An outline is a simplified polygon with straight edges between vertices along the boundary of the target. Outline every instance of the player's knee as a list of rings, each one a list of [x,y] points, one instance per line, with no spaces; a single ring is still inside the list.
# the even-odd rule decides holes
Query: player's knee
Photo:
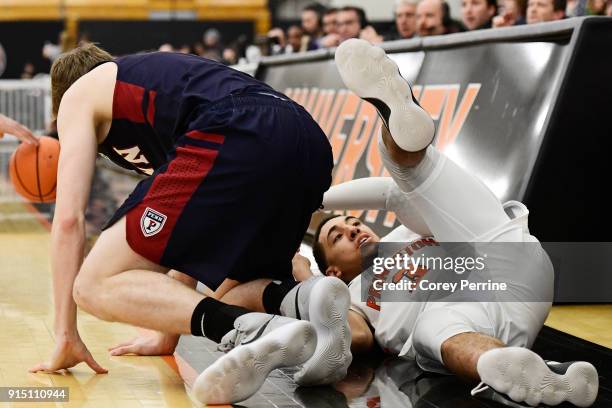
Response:
[[[105,315],[103,306],[105,301],[100,297],[103,292],[100,288],[100,284],[86,274],[79,273],[76,278],[73,287],[73,298],[78,307],[87,312],[103,320],[111,320]]]

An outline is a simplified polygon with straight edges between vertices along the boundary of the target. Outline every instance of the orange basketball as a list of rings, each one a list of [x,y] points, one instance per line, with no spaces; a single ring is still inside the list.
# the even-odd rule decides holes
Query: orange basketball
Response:
[[[16,191],[23,197],[32,202],[43,203],[54,202],[56,195],[57,169],[58,165],[60,146],[58,141],[50,137],[40,137],[38,146],[25,143],[20,144],[13,153],[10,159],[9,169],[10,177]]]

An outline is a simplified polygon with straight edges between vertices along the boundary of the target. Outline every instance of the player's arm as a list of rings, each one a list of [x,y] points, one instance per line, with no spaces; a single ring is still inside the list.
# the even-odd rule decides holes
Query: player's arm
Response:
[[[85,237],[85,213],[92,182],[97,151],[95,108],[93,101],[89,101],[81,82],[76,82],[64,95],[58,114],[58,131],[61,147],[58,168],[57,195],[52,231],[51,263],[54,285],[55,311],[55,327],[56,335],[73,335],[76,331],[76,305],[72,296],[74,281],[83,260]]]
[[[58,169],[56,206],[51,234],[51,265],[53,280],[56,348],[49,362],[41,364],[30,370],[51,372],[71,367],[81,362],[85,362],[98,373],[106,373],[95,361],[80,338],[77,327],[76,314],[76,305],[73,299],[73,287],[76,276],[82,264],[85,240],[85,211],[88,201],[94,170],[97,151],[97,138],[96,131],[104,119],[108,121],[108,112],[112,107],[112,93],[108,102],[108,89],[113,90],[114,77],[107,75],[92,75],[93,71],[76,81],[64,95],[59,109],[57,124],[61,148]]]
[[[351,331],[352,338],[351,349],[352,353],[364,353],[370,351],[374,346],[374,339],[372,331],[370,327],[363,316],[354,310],[349,310],[347,318]]]
[[[387,209],[387,200],[390,190],[393,186],[394,182],[391,177],[368,177],[354,180],[332,186],[324,195],[322,209],[327,211],[332,210],[360,209],[367,210],[374,209],[383,210]]]

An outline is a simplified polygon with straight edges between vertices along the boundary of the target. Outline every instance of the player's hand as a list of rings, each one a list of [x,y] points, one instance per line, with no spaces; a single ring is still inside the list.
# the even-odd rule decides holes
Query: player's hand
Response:
[[[132,339],[109,348],[110,354],[113,356],[119,356],[128,354],[132,354],[144,356],[149,356],[172,355],[174,352],[179,340],[180,335],[162,333],[157,331],[145,330],[141,335],[137,336]]]
[[[0,115],[0,138],[5,134],[3,133],[8,133],[15,136],[23,142],[31,144],[38,145],[38,139],[32,133],[28,128],[13,120],[1,114]]]
[[[67,369],[73,367],[84,361],[92,370],[99,374],[104,374],[108,372],[105,368],[101,367],[95,360],[79,336],[75,338],[58,340],[55,350],[50,361],[39,364],[29,370],[32,373],[38,372],[53,373],[63,369]]]
[[[311,267],[311,263],[309,259],[303,256],[296,252],[292,260],[292,272],[295,280],[300,282],[308,279],[313,276],[312,272],[310,268]]]

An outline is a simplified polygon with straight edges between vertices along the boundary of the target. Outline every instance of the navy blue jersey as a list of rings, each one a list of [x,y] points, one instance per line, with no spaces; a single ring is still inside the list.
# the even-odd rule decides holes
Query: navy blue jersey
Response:
[[[248,75],[213,61],[188,54],[155,52],[125,56],[115,60],[118,69],[113,101],[113,120],[108,136],[99,147],[99,152],[120,166],[132,170],[148,175],[168,161],[173,151],[176,140],[186,132],[188,124],[197,116],[201,116],[209,106],[231,95],[240,95],[260,92],[277,94],[272,88]]]

